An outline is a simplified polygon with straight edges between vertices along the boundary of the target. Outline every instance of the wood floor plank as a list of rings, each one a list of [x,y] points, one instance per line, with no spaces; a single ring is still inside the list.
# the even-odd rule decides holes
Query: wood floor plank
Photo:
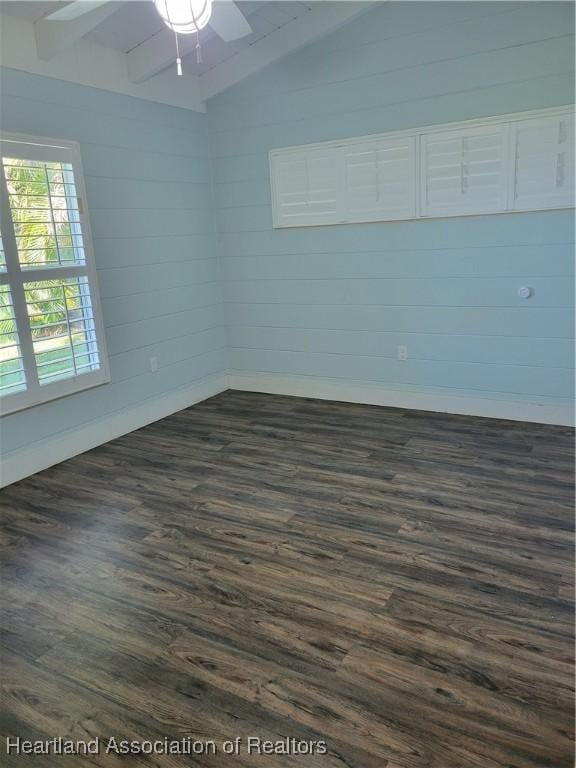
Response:
[[[160,738],[243,739],[243,751],[232,759],[221,753],[187,758],[173,755],[76,757],[73,765],[228,768],[305,766],[309,768],[569,768],[573,765],[574,663],[573,430],[560,427],[229,391],[15,484],[0,493],[0,551],[2,562],[0,649],[4,689],[0,734],[36,738]],[[247,754],[246,741],[250,735],[280,743],[283,738],[326,742],[327,753],[303,756]],[[33,756],[30,766],[58,766],[65,758]],[[1,765],[17,766],[22,759],[7,755]]]

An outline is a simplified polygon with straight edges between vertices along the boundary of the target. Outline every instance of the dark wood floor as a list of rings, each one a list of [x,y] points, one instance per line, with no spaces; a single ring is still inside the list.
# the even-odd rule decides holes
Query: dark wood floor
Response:
[[[325,740],[330,754],[301,757],[131,757],[2,757],[2,766],[99,765],[343,768],[572,768],[573,434],[564,428],[235,392],[226,393],[2,490],[3,570],[2,675],[5,683],[0,734],[40,739],[60,736],[75,739],[190,737],[220,741],[251,735],[269,739]]]

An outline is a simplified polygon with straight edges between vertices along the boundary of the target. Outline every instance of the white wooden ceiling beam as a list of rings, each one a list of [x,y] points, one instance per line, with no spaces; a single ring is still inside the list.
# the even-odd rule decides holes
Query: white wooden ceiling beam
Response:
[[[1,61],[4,67],[126,95],[154,102],[205,113],[205,106],[201,100],[197,77],[176,77],[172,71],[167,71],[144,83],[134,84],[129,81],[126,70],[125,53],[104,47],[87,39],[79,40],[75,45],[49,61],[41,60],[38,55],[33,21],[6,14],[0,2],[0,39]]]
[[[282,58],[337,29],[373,6],[371,1],[366,2],[316,3],[311,11],[297,18],[249,46],[199,77],[202,99],[206,100],[266,66]]]
[[[117,4],[113,2],[106,2],[95,7],[90,11],[70,20],[48,19],[38,19],[34,25],[37,49],[40,59],[47,61],[53,58],[71,46],[82,38],[89,32],[118,10]],[[86,3],[78,1],[72,4],[86,7]]]
[[[72,20],[92,10],[109,2],[109,0],[76,0],[68,3],[64,6],[44,17],[45,20],[52,20],[67,21]]]

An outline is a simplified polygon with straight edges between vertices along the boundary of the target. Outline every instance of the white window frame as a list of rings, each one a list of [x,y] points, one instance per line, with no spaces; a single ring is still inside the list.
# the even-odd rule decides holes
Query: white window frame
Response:
[[[0,284],[8,285],[11,293],[23,365],[26,378],[26,389],[0,397],[0,416],[22,410],[110,382],[110,372],[90,224],[87,212],[85,186],[79,144],[75,142],[3,132],[0,138],[0,226],[6,261],[6,271],[0,272]],[[58,161],[71,163],[77,196],[85,262],[82,266],[53,266],[42,268],[22,269],[19,261],[2,159],[10,156],[47,162]],[[71,277],[87,277],[89,289],[99,362],[99,369],[42,385],[39,382],[23,285],[31,282]]]
[[[515,162],[517,127],[520,122],[538,118],[574,116],[574,104],[557,107],[505,114],[484,118],[433,125],[350,138],[269,150],[269,161],[272,207],[273,228],[278,229],[343,224],[459,217],[492,214],[509,214],[533,211],[568,209],[574,207],[574,202],[566,203],[561,201],[535,200],[529,205],[521,205],[514,201],[513,192],[515,185]],[[353,217],[342,214],[346,206],[342,203],[339,207],[340,213],[337,220],[326,222],[309,220],[304,222],[286,222],[283,218],[278,195],[276,169],[276,159],[290,155],[309,154],[317,150],[338,149],[344,150],[349,147],[373,141],[377,142],[412,137],[415,141],[415,178],[413,215],[390,217],[384,211],[380,217],[358,215]],[[423,178],[423,137],[441,133],[482,128],[494,124],[506,125],[507,138],[505,142],[503,163],[506,170],[506,201],[493,207],[483,206],[476,210],[457,208],[440,212],[425,213]],[[340,195],[345,199],[346,191],[343,183]]]

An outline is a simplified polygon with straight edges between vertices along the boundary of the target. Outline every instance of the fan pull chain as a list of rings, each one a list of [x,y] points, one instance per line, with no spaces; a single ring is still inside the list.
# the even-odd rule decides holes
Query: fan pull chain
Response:
[[[190,9],[194,24],[196,28],[196,60],[197,64],[201,64],[203,60],[202,55],[202,51],[200,41],[200,29],[199,29],[194,11],[192,0],[190,0]]]
[[[176,30],[174,33],[175,37],[176,56],[176,60],[177,76],[183,76],[182,65],[182,61],[180,56],[178,36]]]
[[[169,10],[169,4],[167,1],[166,5],[166,9],[169,25],[174,29],[174,33],[176,53],[176,67],[178,76],[183,76],[182,61],[179,46],[178,34],[172,23]],[[195,47],[197,64],[202,64],[203,62],[202,50],[200,40],[200,31],[194,11],[192,0],[190,0],[190,11],[196,30],[196,43]]]

